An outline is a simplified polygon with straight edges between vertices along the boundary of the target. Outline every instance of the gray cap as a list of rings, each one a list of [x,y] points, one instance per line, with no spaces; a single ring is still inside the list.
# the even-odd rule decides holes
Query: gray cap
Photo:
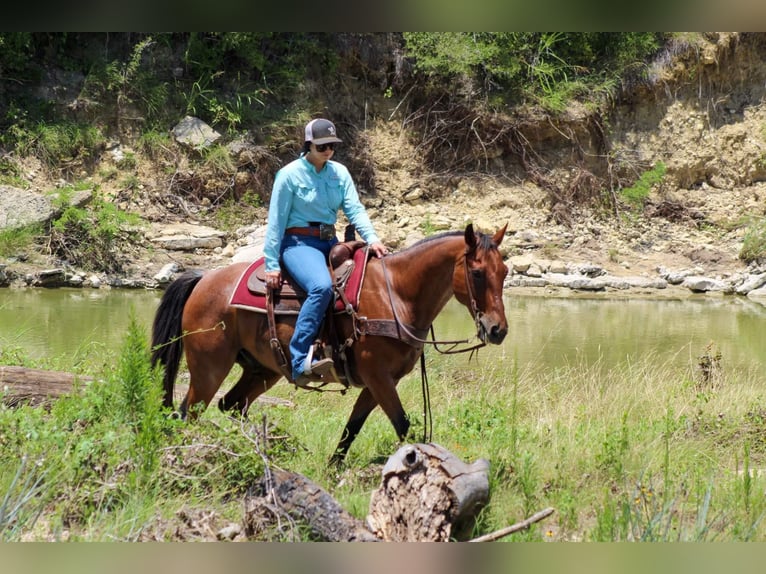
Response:
[[[320,119],[315,119],[308,123],[305,128],[305,141],[309,141],[317,145],[329,143],[342,143],[342,140],[336,136],[336,130],[334,124],[328,120],[319,118]]]

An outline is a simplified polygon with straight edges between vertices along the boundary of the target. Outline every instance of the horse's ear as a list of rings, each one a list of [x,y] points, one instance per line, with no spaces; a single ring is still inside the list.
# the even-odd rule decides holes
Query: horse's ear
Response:
[[[464,235],[466,244],[468,248],[467,252],[475,250],[477,245],[477,240],[476,235],[474,231],[472,223],[470,223],[466,226]]]
[[[508,223],[507,222],[504,226],[495,233],[492,239],[493,243],[497,246],[499,246],[504,238]]]

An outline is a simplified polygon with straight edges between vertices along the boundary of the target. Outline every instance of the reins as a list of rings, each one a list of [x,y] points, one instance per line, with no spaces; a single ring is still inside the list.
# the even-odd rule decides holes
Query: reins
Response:
[[[397,332],[401,341],[406,339],[400,335],[402,330],[410,340],[423,344],[432,344],[437,352],[444,354],[454,354],[466,352],[471,352],[469,359],[473,357],[473,353],[487,344],[482,341],[470,347],[455,349],[457,345],[469,343],[472,339],[436,341],[433,324],[429,325],[428,330],[431,335],[431,341],[416,336],[399,317],[394,301],[393,293],[388,272],[385,263],[385,257],[380,260]],[[431,410],[430,391],[428,383],[425,359],[425,353],[421,352],[420,358],[421,366],[421,383],[424,405],[423,410],[424,424],[423,443],[432,441],[433,425],[433,419]],[[469,309],[478,331],[481,327],[480,321],[481,315],[477,305],[473,287],[468,270],[467,251],[464,256],[464,263],[466,286],[470,301]],[[452,346],[448,349],[443,350],[439,348],[439,344]]]
[[[484,340],[468,348],[454,349],[457,345],[469,343],[472,339],[452,340],[446,340],[436,341],[432,323],[427,329],[431,334],[431,340],[419,337],[401,320],[395,306],[394,301],[393,293],[388,272],[385,263],[385,258],[380,259],[381,264],[397,332],[400,340],[407,340],[401,336],[401,332],[404,332],[409,340],[422,344],[431,344],[439,352],[443,354],[457,354],[471,351],[472,352],[486,345]],[[466,270],[466,283],[471,303],[470,310],[476,324],[479,329],[480,327],[479,321],[480,317],[467,271],[467,255],[465,264]],[[452,346],[446,350],[439,349],[439,344]]]

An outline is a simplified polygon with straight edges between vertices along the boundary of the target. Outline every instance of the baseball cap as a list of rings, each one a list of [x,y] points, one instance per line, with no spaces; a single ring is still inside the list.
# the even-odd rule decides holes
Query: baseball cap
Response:
[[[311,121],[305,126],[305,141],[309,141],[318,145],[329,143],[342,143],[342,140],[336,136],[336,130],[334,124],[328,120],[319,118]]]

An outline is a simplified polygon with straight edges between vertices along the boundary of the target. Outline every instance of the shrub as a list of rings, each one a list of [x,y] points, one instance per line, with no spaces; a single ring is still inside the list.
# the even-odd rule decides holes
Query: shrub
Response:
[[[65,209],[62,214],[52,225],[50,245],[51,251],[71,264],[95,271],[101,270],[111,272],[122,270],[123,261],[120,246],[128,243],[133,237],[134,233],[126,228],[139,222],[139,217],[119,210],[114,204],[101,200],[95,200],[86,208],[70,206]]]
[[[649,194],[655,186],[660,185],[666,172],[666,165],[662,162],[657,162],[653,168],[643,173],[633,186],[622,188],[620,192],[622,197],[630,204],[637,207],[643,207]]]
[[[766,218],[762,218],[751,225],[746,232],[743,240],[743,244],[739,254],[739,258],[747,263],[753,262],[766,257]]]
[[[0,257],[11,257],[18,256],[29,250],[31,250],[36,239],[43,235],[42,225],[32,225],[19,228],[7,229],[0,230]]]

